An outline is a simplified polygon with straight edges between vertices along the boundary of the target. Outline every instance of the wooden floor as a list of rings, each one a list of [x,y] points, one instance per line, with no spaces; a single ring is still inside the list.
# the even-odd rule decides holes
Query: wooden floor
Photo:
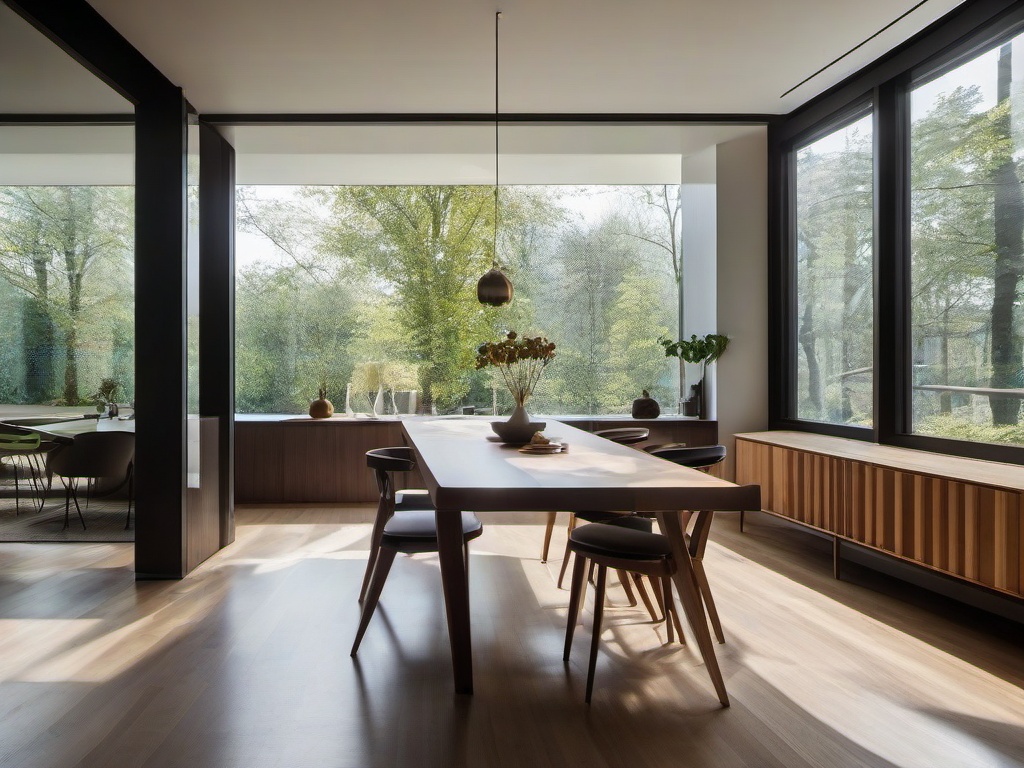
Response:
[[[570,665],[561,662],[567,594],[553,585],[558,562],[539,564],[542,528],[511,515],[485,517],[486,532],[472,547],[472,593],[476,695],[454,694],[436,557],[399,558],[356,661],[347,656],[358,614],[355,598],[365,559],[368,509],[240,509],[237,542],[182,582],[134,582],[129,544],[0,544],[0,765],[15,767],[280,768],[365,766],[781,766],[1024,766],[1024,645],[1020,627],[849,565],[843,583],[832,580],[829,545],[763,515],[749,515],[747,534],[738,533],[735,517],[719,516],[705,560],[728,638],[719,655],[733,707],[721,709],[692,646],[664,646],[664,629],[633,608],[608,609],[593,706],[583,704],[590,615],[577,635]],[[559,553],[565,538],[561,528],[552,547]],[[617,587],[609,596],[622,607],[624,598]]]

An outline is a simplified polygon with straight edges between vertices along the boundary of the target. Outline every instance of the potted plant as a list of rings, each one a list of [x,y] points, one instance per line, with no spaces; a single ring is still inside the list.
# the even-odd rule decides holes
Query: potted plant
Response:
[[[544,369],[554,359],[556,345],[543,337],[525,337],[520,339],[515,331],[509,331],[504,339],[498,342],[487,342],[479,347],[475,365],[477,369],[496,367],[517,404],[507,422],[493,422],[492,428],[505,442],[527,442],[535,431],[543,430],[543,423],[532,421],[525,408],[525,404],[531,395]]]
[[[708,334],[703,337],[692,335],[689,340],[672,341],[663,337],[657,340],[664,347],[666,356],[677,357],[685,363],[699,365],[699,375],[696,383],[690,386],[690,397],[683,402],[684,415],[694,415],[700,418],[705,418],[704,379],[708,365],[714,363],[726,350],[730,339],[726,336],[717,334]],[[681,376],[681,390],[684,384]]]
[[[117,392],[120,388],[120,384],[116,379],[110,378],[102,379],[97,391],[92,397],[96,403],[96,408],[98,412],[107,414],[112,417],[117,415],[116,396]]]

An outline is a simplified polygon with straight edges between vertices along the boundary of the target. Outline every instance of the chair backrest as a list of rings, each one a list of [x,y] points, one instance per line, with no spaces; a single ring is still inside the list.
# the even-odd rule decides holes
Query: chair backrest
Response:
[[[648,439],[650,432],[648,428],[630,427],[599,430],[595,431],[593,434],[623,445],[633,445],[644,441]]]
[[[15,452],[31,452],[39,449],[41,443],[41,439],[39,433],[33,433],[27,430],[22,430],[6,425],[0,425],[0,451]]]
[[[135,436],[132,432],[111,431],[109,432],[88,432],[77,435],[71,444],[62,446],[51,453],[47,465],[53,473],[67,477],[125,477],[134,460]]]
[[[687,447],[676,444],[649,447],[648,452],[656,456],[680,465],[703,470],[722,462],[726,456],[726,448],[722,445]]]
[[[410,447],[403,446],[374,449],[366,452],[367,465],[372,469],[390,472],[405,472],[414,470],[416,466],[414,451]]]
[[[411,471],[416,468],[415,455],[412,448],[405,446],[374,449],[366,452],[367,466],[374,471],[378,490],[382,499],[393,503],[395,491],[394,483],[390,473]]]

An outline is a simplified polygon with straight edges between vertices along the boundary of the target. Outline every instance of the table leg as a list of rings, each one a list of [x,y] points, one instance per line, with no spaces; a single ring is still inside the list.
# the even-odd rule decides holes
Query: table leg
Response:
[[[717,661],[714,644],[709,630],[689,553],[685,545],[683,525],[680,512],[674,511],[656,513],[661,532],[669,539],[677,566],[677,570],[673,577],[679,598],[690,626],[693,631],[710,677],[723,707],[728,707],[730,704],[723,677]]]
[[[435,513],[439,556],[452,658],[456,693],[473,694],[472,657],[468,581],[463,552],[463,535],[460,511],[438,509]]]

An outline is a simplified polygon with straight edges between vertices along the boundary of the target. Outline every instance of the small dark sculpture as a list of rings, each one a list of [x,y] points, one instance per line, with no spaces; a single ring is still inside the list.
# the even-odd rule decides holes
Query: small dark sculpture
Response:
[[[650,397],[648,390],[643,390],[642,397],[634,400],[632,406],[632,417],[635,419],[652,419],[657,418],[660,414],[660,407],[657,401]]]

